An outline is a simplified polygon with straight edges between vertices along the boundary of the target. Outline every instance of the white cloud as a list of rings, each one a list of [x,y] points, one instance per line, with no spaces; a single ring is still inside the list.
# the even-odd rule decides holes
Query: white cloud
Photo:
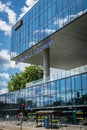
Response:
[[[51,34],[55,32],[57,30],[53,29],[45,28],[47,29],[40,30],[36,30],[35,29],[34,34],[37,34],[36,36],[38,37],[38,34],[40,32],[40,34],[43,33]],[[32,43],[32,42],[31,41],[31,43]],[[29,42],[29,44],[30,44],[30,43]]]
[[[34,4],[38,2],[40,0],[26,0],[26,5],[31,8]]]
[[[20,64],[16,64],[15,67],[15,68],[19,68],[21,70],[19,71],[24,71],[25,67],[29,66],[31,64],[22,63],[18,63]]]
[[[5,73],[0,73],[0,78],[2,79],[9,80],[10,78],[9,74],[4,72]]]
[[[20,69],[18,70],[23,71],[27,65],[28,66],[30,65],[28,64],[22,64],[24,63],[15,64],[15,62],[10,60],[10,55],[8,51],[9,50],[1,50],[0,53],[0,71],[1,69],[7,71],[5,70],[12,69]],[[0,90],[0,94],[2,94],[8,92],[8,89],[4,89],[5,86],[6,87],[7,87],[7,83],[10,79],[10,75],[8,73],[4,72],[2,73],[0,73],[0,86],[2,87],[4,88],[2,89]]]
[[[0,94],[3,94],[8,92],[8,89],[6,88],[4,88],[0,90]]]
[[[9,68],[8,67],[8,65],[11,66],[10,63],[10,56],[7,50],[1,50],[0,53],[0,68],[5,69]]]
[[[71,15],[68,16],[68,14],[66,17],[62,18],[58,18],[54,23],[54,25],[57,25],[58,24],[60,29],[62,26],[63,28],[63,23],[65,25],[71,21],[75,19],[77,18],[75,17],[78,17],[82,15],[83,13],[83,11],[78,12],[77,14]],[[84,12],[85,13],[87,10],[84,11]]]
[[[12,25],[16,23],[16,13],[12,10],[9,8],[8,3],[7,4],[3,4],[0,0],[0,12],[6,13],[8,17],[9,23],[11,25]]]
[[[1,69],[6,70],[10,68],[14,69],[17,68],[21,71],[23,71],[26,66],[29,66],[29,64],[19,63],[20,64],[15,64],[15,62],[10,60],[10,55],[8,51],[9,50],[4,50],[0,51],[0,68],[3,68]]]
[[[0,30],[5,32],[5,35],[11,35],[11,26],[4,21],[0,20]]]
[[[11,1],[10,1],[6,3],[7,6],[11,6]]]
[[[8,7],[11,5],[11,2],[4,4],[0,1],[0,12],[5,13],[7,14],[8,22],[8,24],[6,21],[0,20],[0,30],[6,33],[4,34],[6,35],[11,35],[11,28],[16,22],[16,13]]]
[[[47,29],[41,30],[41,33],[46,33],[50,34],[55,32],[55,29],[51,29],[45,28]]]
[[[26,4],[25,2],[26,6],[25,6],[21,9],[22,13],[20,14],[19,19],[24,16],[25,13],[32,8],[33,5],[34,7],[34,3],[35,4],[40,0],[26,0]]]
[[[0,86],[6,87],[7,86],[7,82],[2,82],[4,81],[0,82]]]

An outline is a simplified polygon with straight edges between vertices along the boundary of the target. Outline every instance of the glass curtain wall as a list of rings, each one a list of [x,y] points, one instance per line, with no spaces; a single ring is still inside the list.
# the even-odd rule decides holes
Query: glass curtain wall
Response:
[[[43,84],[42,84],[35,86],[34,86],[13,92],[8,93],[6,94],[0,95],[0,103],[3,104],[1,108],[6,109],[14,109],[19,107],[21,102],[23,102],[23,100],[26,104],[26,108],[33,108],[53,106],[63,106],[83,105],[87,105],[87,73],[83,73],[85,74],[82,74],[65,78],[64,79],[60,79]],[[10,105],[11,103],[11,107]]]
[[[34,110],[34,111],[38,109],[49,109],[53,108],[61,112],[62,113],[61,118],[62,122],[65,122],[66,116],[67,118],[67,123],[69,123],[78,124],[78,123],[86,120],[87,114],[87,73],[83,73],[83,74],[73,76],[65,78],[52,81],[35,86],[30,87],[20,90],[12,92],[6,94],[0,95],[0,114],[6,115],[7,114],[11,115],[15,115],[19,112],[20,112],[22,102],[24,102],[26,104],[25,108],[27,112]]]
[[[25,15],[25,16],[21,18],[22,24],[19,28],[15,30],[13,26],[12,30],[11,53],[11,58],[13,58],[18,55],[30,48],[41,41],[42,40],[49,36],[63,27],[69,23],[73,20],[77,18],[83,14],[87,12],[87,0],[38,0],[40,1],[31,8]]]

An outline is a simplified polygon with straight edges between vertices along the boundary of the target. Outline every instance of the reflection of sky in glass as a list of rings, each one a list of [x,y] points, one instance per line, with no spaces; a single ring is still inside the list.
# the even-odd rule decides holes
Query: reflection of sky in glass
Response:
[[[71,90],[71,80],[72,79],[68,78],[66,80],[66,92],[70,92]]]
[[[87,87],[87,78],[86,74],[83,74],[82,77],[82,85],[85,90]]]
[[[14,56],[21,53],[36,44],[40,41],[52,34],[56,31],[58,30],[67,24],[71,21],[75,19],[80,16],[87,11],[87,0],[64,0],[55,0],[51,2],[46,3],[46,4],[41,0],[22,18],[23,22],[23,24],[19,29],[15,31],[13,28],[12,33],[12,46],[11,51],[13,52],[12,54],[13,58]]]
[[[76,76],[75,78],[76,90],[80,90],[81,88],[81,76]]]
[[[73,76],[68,78],[61,79],[47,83],[32,87],[26,88],[22,90],[14,91],[16,92],[11,92],[6,94],[0,95],[0,101],[2,101],[4,103],[14,103],[14,104],[18,103],[18,99],[20,100],[22,97],[27,103],[28,108],[29,106],[29,102],[30,100],[30,105],[32,105],[32,107],[36,107],[36,106],[38,107],[45,106],[49,105],[47,106],[55,106],[55,104],[62,105],[70,105],[70,103],[76,104],[77,100],[79,102],[79,99],[81,99],[80,101],[84,101],[80,103],[87,104],[87,73],[84,74],[80,74],[82,75]],[[58,88],[58,92],[57,90]]]
[[[87,96],[87,90],[83,90],[83,96],[84,94],[86,98]]]
[[[60,101],[61,95],[60,93],[57,93],[57,101]]]
[[[51,94],[54,94],[56,91],[56,86],[55,82],[51,82]]]
[[[70,92],[66,94],[66,99],[67,103],[69,100],[70,102],[72,97],[71,96],[71,92]]]
[[[65,80],[63,80],[65,79],[61,80],[61,92],[65,92]]]
[[[43,88],[39,86],[35,87],[35,94],[36,96],[40,96],[42,94]]]
[[[65,93],[62,93],[61,96],[61,100],[65,101]]]

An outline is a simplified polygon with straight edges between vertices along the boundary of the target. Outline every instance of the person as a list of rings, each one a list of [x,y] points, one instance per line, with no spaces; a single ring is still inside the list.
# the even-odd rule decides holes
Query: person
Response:
[[[20,121],[21,114],[20,112],[17,116],[18,121]]]
[[[6,118],[7,122],[9,119],[9,115],[7,113]]]

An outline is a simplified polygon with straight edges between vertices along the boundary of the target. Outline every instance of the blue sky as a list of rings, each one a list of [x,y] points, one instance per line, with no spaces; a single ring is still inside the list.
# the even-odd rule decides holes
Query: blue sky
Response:
[[[37,1],[38,0],[0,0],[0,93],[8,92],[7,91],[7,83],[10,79],[11,75],[13,75],[17,72],[23,71],[25,67],[26,66],[28,65],[26,64],[20,63],[16,65],[14,61],[10,61],[10,53],[11,37],[11,28],[17,21],[17,20],[23,16]]]
[[[15,62],[10,60],[10,53],[11,37],[11,29],[12,27],[18,20],[19,19],[33,6],[37,1],[38,3],[38,0],[0,0],[0,94],[4,93],[8,91],[7,88],[7,84],[10,79],[11,75],[13,75],[17,72],[23,71],[25,67],[25,66],[29,66],[27,64],[19,63],[20,64],[15,64]],[[52,73],[58,72],[51,69],[51,73],[54,74]]]

